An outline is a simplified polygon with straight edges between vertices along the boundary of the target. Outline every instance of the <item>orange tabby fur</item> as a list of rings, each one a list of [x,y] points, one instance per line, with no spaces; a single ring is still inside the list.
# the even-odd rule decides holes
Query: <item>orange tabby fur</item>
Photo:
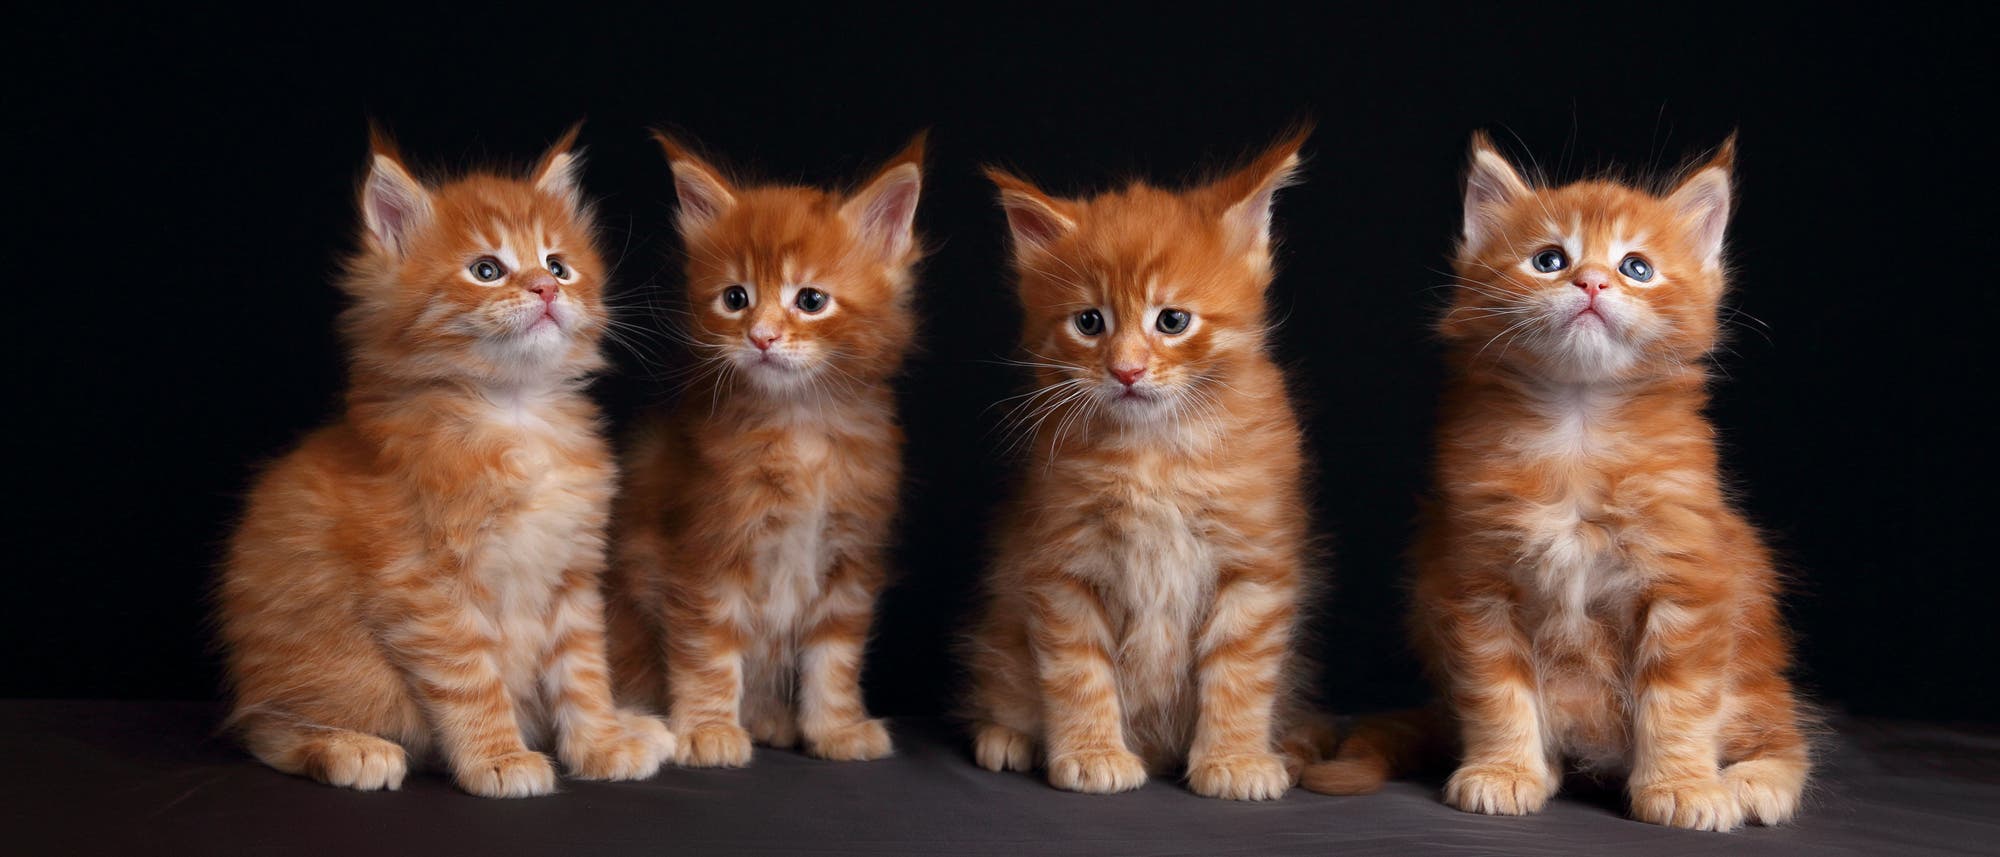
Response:
[[[890,735],[864,708],[859,677],[899,497],[902,437],[890,382],[913,341],[913,270],[921,254],[913,229],[924,144],[920,136],[859,190],[846,196],[801,186],[738,186],[678,144],[663,139],[675,175],[687,264],[691,341],[703,372],[670,414],[645,424],[630,452],[627,490],[619,505],[612,620],[613,658],[620,696],[665,707],[682,739],[680,763],[693,766],[739,766],[749,763],[752,740],[832,759],[870,760],[891,754]],[[826,308],[810,313],[799,304],[808,287],[829,297]],[[729,288],[741,288],[747,305],[733,311],[724,301]]]
[[[1012,228],[1024,323],[1023,351],[1038,388],[1026,397],[1033,449],[1012,505],[997,529],[998,555],[987,582],[987,608],[969,642],[976,760],[991,770],[1026,770],[1042,760],[1052,785],[1082,792],[1115,792],[1139,787],[1149,775],[1185,769],[1190,789],[1202,795],[1240,799],[1278,798],[1314,748],[1292,740],[1302,670],[1293,650],[1301,607],[1312,590],[1303,442],[1280,371],[1267,352],[1266,294],[1273,275],[1269,231],[1272,196],[1294,173],[1301,133],[1211,185],[1178,193],[1139,184],[1088,199],[1053,199],[1019,178],[991,170]],[[1192,312],[1187,329],[1171,336],[1156,327],[1167,307]],[[1095,337],[1078,331],[1078,313],[1095,307],[1105,326]]]
[[[1725,831],[1747,821],[1778,824],[1795,814],[1810,765],[1802,712],[1786,678],[1790,644],[1776,604],[1780,581],[1760,536],[1732,506],[1719,475],[1714,432],[1703,414],[1725,280],[1720,248],[1730,203],[1733,144],[1660,196],[1606,180],[1532,189],[1482,136],[1475,139],[1454,303],[1440,325],[1453,369],[1438,431],[1438,494],[1413,553],[1416,575],[1412,624],[1419,647],[1443,689],[1462,741],[1462,762],[1447,784],[1445,801],[1463,810],[1499,814],[1534,813],[1557,790],[1565,759],[1591,769],[1628,770],[1632,811],[1641,821]],[[1307,786],[1341,792],[1368,791],[1411,756],[1415,732],[1392,732],[1378,722],[1348,741],[1338,760],[1307,773]],[[1550,248],[1567,258],[1567,267],[1544,274],[1531,261]],[[1620,269],[1628,255],[1651,265],[1649,282]]]
[[[340,284],[351,302],[340,323],[351,353],[346,413],[265,470],[252,489],[245,518],[231,542],[220,588],[219,617],[235,699],[231,721],[256,756],[279,770],[362,790],[400,787],[408,753],[436,750],[463,789],[484,796],[525,796],[554,790],[551,761],[531,748],[550,742],[572,774],[593,779],[645,779],[672,751],[673,737],[659,720],[611,707],[598,585],[614,470],[584,385],[599,366],[604,267],[593,246],[589,211],[582,204],[573,129],[524,180],[477,173],[433,188],[418,182],[380,134],[360,197],[365,229]],[[507,269],[495,282],[479,282],[469,271],[485,256]]]

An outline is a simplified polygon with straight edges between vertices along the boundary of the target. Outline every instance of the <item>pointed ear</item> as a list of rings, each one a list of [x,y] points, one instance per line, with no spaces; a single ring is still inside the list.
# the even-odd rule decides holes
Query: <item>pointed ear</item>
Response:
[[[581,181],[583,160],[582,151],[575,146],[583,124],[579,121],[568,129],[542,156],[531,174],[536,188],[563,201],[573,209],[582,209],[583,195]]]
[[[1463,233],[1465,250],[1477,251],[1498,231],[1502,214],[1509,205],[1532,194],[1532,189],[1507,159],[1498,152],[1485,132],[1479,131],[1472,136],[1464,198]]]
[[[1077,228],[1076,216],[1072,204],[1050,197],[1030,183],[996,168],[987,167],[984,174],[999,188],[1001,203],[1006,214],[1016,253],[1046,252],[1051,245]]]
[[[864,244],[881,251],[891,260],[902,260],[916,245],[913,226],[921,188],[921,171],[927,134],[920,132],[866,184],[843,203],[841,213]]]
[[[1704,268],[1720,268],[1724,237],[1731,207],[1736,138],[1733,132],[1712,158],[1685,178],[1668,197],[1668,202],[1678,213],[1692,245],[1701,256]]]
[[[399,258],[407,252],[411,236],[431,218],[431,196],[429,191],[409,172],[389,135],[371,121],[370,132],[372,156],[370,168],[361,188],[360,206],[367,239],[382,251]]]
[[[1215,194],[1223,206],[1223,222],[1239,245],[1251,253],[1268,256],[1271,239],[1272,212],[1276,191],[1294,182],[1301,161],[1300,150],[1311,132],[1311,127],[1301,127],[1268,149],[1248,165],[1211,185],[1210,193]]]
[[[670,161],[679,205],[678,224],[683,237],[706,230],[736,203],[735,194],[721,173],[694,154],[688,146],[657,130],[652,136],[662,147]]]

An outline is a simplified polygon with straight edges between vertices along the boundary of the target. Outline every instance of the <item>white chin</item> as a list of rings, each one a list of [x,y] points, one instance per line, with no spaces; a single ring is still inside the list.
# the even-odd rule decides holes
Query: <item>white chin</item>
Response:
[[[744,374],[758,387],[767,391],[780,392],[795,390],[804,387],[810,378],[810,373],[801,368],[758,363],[752,363],[744,368]]]
[[[1558,346],[1558,353],[1551,355],[1552,360],[1579,380],[1591,380],[1617,377],[1633,364],[1635,358],[1632,349],[1611,332],[1606,323],[1599,319],[1582,319],[1572,324]]]

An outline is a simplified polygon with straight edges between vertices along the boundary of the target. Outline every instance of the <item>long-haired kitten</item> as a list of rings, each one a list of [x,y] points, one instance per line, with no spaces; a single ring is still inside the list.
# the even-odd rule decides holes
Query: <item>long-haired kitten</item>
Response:
[[[1049,782],[1062,789],[1106,793],[1138,788],[1151,773],[1185,772],[1189,787],[1201,795],[1239,799],[1274,799],[1286,791],[1310,748],[1290,745],[1300,664],[1293,651],[1300,609],[1313,587],[1303,441],[1281,374],[1268,352],[1267,293],[1273,277],[1271,215],[1274,192],[1291,180],[1304,134],[1281,142],[1238,171],[1190,191],[1174,192],[1140,184],[1081,200],[1053,198],[1017,177],[991,170],[1010,226],[1024,323],[1021,351],[1037,386],[1027,399],[1031,452],[1012,502],[996,531],[997,555],[986,582],[986,606],[968,646],[976,761],[993,771],[1045,765]]]
[[[1462,810],[1506,815],[1535,812],[1556,792],[1565,764],[1627,773],[1632,812],[1643,821],[1707,830],[1784,822],[1798,807],[1810,764],[1803,709],[1786,677],[1790,643],[1776,603],[1780,580],[1757,532],[1731,504],[1705,408],[1726,280],[1723,247],[1732,194],[1733,142],[1661,194],[1609,180],[1533,187],[1481,136],[1474,137],[1452,305],[1440,324],[1452,370],[1438,430],[1436,495],[1415,547],[1414,635],[1452,715],[1463,753],[1444,798]],[[1420,732],[1377,723],[1347,741],[1336,760],[1307,773],[1307,786],[1338,792],[1369,791],[1413,754]]]
[[[361,240],[339,283],[350,301],[340,324],[350,355],[345,414],[264,470],[251,491],[246,515],[230,543],[219,592],[219,618],[234,695],[231,723],[257,757],[276,769],[355,789],[396,789],[404,779],[408,754],[436,753],[464,790],[490,798],[545,794],[555,788],[552,761],[534,748],[550,745],[573,775],[593,779],[637,779],[652,776],[675,743],[663,722],[611,705],[599,589],[614,468],[584,386],[601,361],[604,271],[581,192],[574,128],[522,179],[477,172],[436,186],[417,179],[379,132],[360,196]]]
[[[737,184],[684,147],[662,137],[679,197],[678,225],[686,250],[687,338],[699,361],[696,378],[670,413],[644,424],[629,452],[626,489],[617,509],[611,645],[619,695],[667,709],[681,739],[679,763],[692,766],[742,766],[750,761],[752,741],[832,759],[867,760],[891,754],[890,733],[864,707],[859,678],[901,486],[901,436],[890,379],[902,365],[914,335],[914,266],[922,253],[912,224],[920,189],[923,140],[920,135],[857,190],[842,194],[809,187]]]

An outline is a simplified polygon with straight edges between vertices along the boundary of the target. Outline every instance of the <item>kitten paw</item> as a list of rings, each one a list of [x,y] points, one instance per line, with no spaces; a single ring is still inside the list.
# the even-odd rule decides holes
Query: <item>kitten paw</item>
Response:
[[[823,735],[806,737],[806,750],[808,754],[822,759],[844,761],[861,761],[885,758],[892,753],[891,738],[882,719],[868,719],[836,728]]]
[[[1747,820],[1768,826],[1782,824],[1790,820],[1799,810],[1806,774],[1804,764],[1774,759],[1755,759],[1728,765],[1721,774],[1724,783],[1734,795]]]
[[[1710,831],[1729,831],[1741,826],[1744,820],[1743,808],[1719,776],[1705,779],[1639,784],[1634,784],[1631,789],[1631,804],[1634,817],[1645,822],[1688,829]]]
[[[316,749],[312,775],[325,784],[363,791],[398,790],[407,772],[407,755],[402,747],[385,739],[357,732],[341,732],[328,737]]]
[[[1134,790],[1144,785],[1148,777],[1144,764],[1138,756],[1122,748],[1093,748],[1053,755],[1049,762],[1048,781],[1057,788],[1084,793],[1106,794]]]
[[[1444,798],[1446,803],[1462,811],[1496,815],[1525,815],[1539,811],[1545,806],[1553,791],[1549,777],[1520,767],[1504,765],[1473,765],[1459,768],[1446,783]]]
[[[749,764],[752,752],[751,741],[747,731],[734,723],[712,722],[695,725],[681,733],[676,762],[685,767],[743,767]]]
[[[1209,756],[1190,763],[1187,776],[1190,790],[1202,796],[1238,800],[1270,800],[1279,798],[1289,789],[1293,781],[1282,757],[1266,752]]]
[[[618,711],[615,726],[580,741],[574,752],[565,754],[564,763],[574,777],[592,780],[644,780],[656,774],[663,761],[671,757],[676,747],[675,737],[660,719],[628,711]]]
[[[1034,742],[1028,735],[1013,729],[995,724],[985,724],[980,726],[975,736],[975,757],[979,765],[991,771],[1030,771],[1034,762]]]
[[[493,798],[506,798],[536,796],[552,793],[555,787],[555,770],[550,758],[538,752],[522,750],[470,762],[457,767],[455,778],[460,788],[477,796]]]

